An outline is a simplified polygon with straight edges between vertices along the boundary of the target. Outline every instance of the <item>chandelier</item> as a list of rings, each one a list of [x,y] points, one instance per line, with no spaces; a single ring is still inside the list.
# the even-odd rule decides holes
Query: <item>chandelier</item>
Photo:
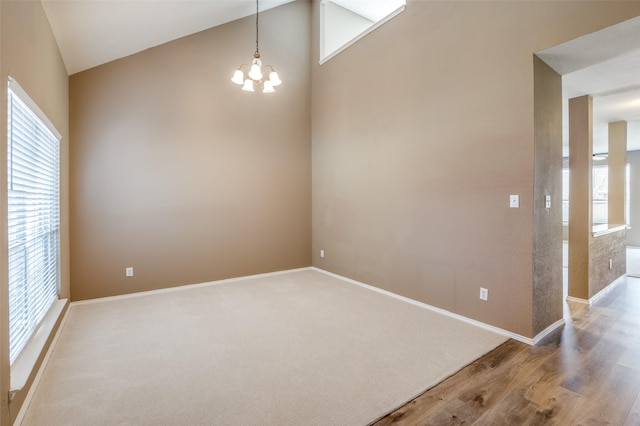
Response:
[[[258,39],[259,31],[259,21],[258,0],[256,0],[256,49],[251,64],[241,64],[234,73],[231,81],[242,86],[242,91],[254,92],[254,86],[263,85],[263,93],[270,93],[275,92],[274,87],[280,85],[281,81],[277,73],[271,65],[262,65],[261,56],[259,50],[259,43]],[[243,69],[249,69],[246,79]],[[267,79],[263,81],[264,75],[268,75]]]

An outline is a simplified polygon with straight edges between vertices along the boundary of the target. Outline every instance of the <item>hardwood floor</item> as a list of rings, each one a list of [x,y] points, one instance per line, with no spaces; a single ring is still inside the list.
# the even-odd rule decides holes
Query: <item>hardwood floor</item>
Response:
[[[628,278],[592,306],[572,305],[565,310],[566,326],[535,348],[515,340],[510,340],[456,374],[380,420],[374,425],[633,425],[640,426],[640,278]]]

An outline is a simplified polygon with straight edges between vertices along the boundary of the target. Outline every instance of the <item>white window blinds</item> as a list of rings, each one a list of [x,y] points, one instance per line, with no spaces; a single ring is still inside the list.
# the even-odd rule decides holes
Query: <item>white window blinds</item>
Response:
[[[14,80],[9,79],[8,92],[8,135],[7,139],[8,177],[8,255],[10,363],[14,362],[58,295],[60,262],[59,247],[60,210],[59,205],[59,135],[46,117]]]

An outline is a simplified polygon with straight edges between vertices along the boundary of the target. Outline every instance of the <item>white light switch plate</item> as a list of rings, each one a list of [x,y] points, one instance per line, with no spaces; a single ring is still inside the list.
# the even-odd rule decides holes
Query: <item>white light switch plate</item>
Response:
[[[510,195],[510,208],[519,208],[519,195]]]
[[[549,209],[551,206],[551,197],[550,195],[546,195],[545,198],[545,208]]]
[[[484,288],[480,288],[480,292],[479,297],[481,300],[488,301],[488,289]]]

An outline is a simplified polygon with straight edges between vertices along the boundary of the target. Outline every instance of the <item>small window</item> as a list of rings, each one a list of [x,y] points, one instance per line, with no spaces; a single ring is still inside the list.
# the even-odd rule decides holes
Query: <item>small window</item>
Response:
[[[16,82],[10,78],[8,85],[7,133],[8,187],[8,270],[9,292],[9,341],[10,363],[13,364],[58,296],[60,276],[60,208],[59,149],[60,135],[39,108]]]
[[[320,63],[323,63],[397,15],[405,10],[406,0],[322,0],[320,8]]]
[[[604,165],[605,166],[593,166],[592,173],[592,220],[594,225],[599,224],[608,224],[608,166]]]
[[[628,163],[626,164],[625,179],[625,215],[626,225],[631,228],[631,216],[630,211],[631,197],[631,193],[630,189],[631,183],[630,177],[631,175],[630,164]]]
[[[569,187],[570,183],[569,176],[569,170],[570,169],[566,168],[562,170],[562,216],[563,224],[568,226],[569,218]]]
[[[592,179],[593,190],[592,199],[593,205],[592,210],[593,224],[603,224],[608,222],[608,166],[604,165],[602,166],[593,166]],[[569,220],[569,169],[564,168],[562,172],[562,181],[563,185],[562,202],[563,221],[566,226]],[[627,226],[631,226],[630,219],[630,199],[631,195],[630,188],[630,163],[626,165],[625,177],[626,175],[625,186],[625,216]]]

